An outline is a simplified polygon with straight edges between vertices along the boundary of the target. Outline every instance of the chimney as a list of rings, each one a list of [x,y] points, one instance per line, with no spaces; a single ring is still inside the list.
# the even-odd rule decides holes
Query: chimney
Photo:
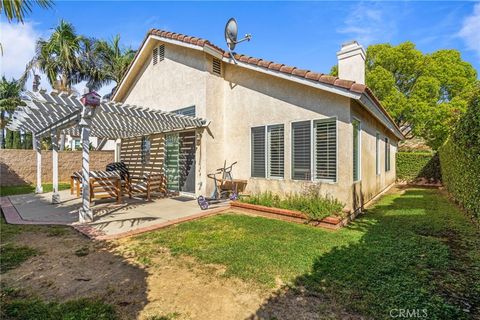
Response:
[[[364,48],[355,41],[351,41],[343,44],[341,50],[337,52],[338,64],[338,76],[340,79],[351,80],[361,84],[365,84],[365,66],[366,54]]]

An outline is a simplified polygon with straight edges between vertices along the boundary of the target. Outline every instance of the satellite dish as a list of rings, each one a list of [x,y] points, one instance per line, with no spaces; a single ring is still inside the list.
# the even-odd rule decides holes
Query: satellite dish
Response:
[[[230,18],[227,23],[225,27],[225,39],[229,50],[234,50],[235,47],[237,42],[238,29],[238,25],[235,19],[234,18]]]
[[[230,18],[227,23],[225,27],[225,38],[230,54],[231,57],[235,63],[237,63],[236,59],[234,57],[233,51],[238,43],[245,41],[250,41],[251,39],[251,34],[246,34],[244,38],[237,40],[238,32],[238,25],[235,19],[234,18]]]

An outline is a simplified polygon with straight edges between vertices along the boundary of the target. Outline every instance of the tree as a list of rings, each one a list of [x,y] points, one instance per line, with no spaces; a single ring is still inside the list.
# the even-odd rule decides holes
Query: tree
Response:
[[[65,92],[73,92],[72,86],[83,81],[87,81],[87,86],[95,89],[100,87],[105,81],[103,73],[97,66],[97,58],[94,51],[95,40],[77,34],[72,24],[62,20],[47,40],[41,39],[37,41],[36,54],[32,61],[27,68],[31,69],[36,68],[45,73],[50,84],[54,89]]]
[[[4,130],[8,122],[10,116],[15,110],[17,106],[24,105],[20,98],[21,92],[23,88],[23,82],[12,79],[13,80],[9,81],[3,76],[0,82],[0,145],[7,147],[4,143]]]
[[[13,147],[13,131],[11,131],[8,129],[6,129],[5,142],[5,149],[12,149]]]
[[[23,149],[31,149],[33,148],[32,133],[27,132],[27,133],[24,134],[23,147]]]
[[[9,22],[16,20],[19,22],[23,23],[26,14],[31,12],[34,5],[38,6],[45,9],[52,7],[54,1],[48,0],[1,0],[0,5],[0,13],[4,14]]]
[[[136,51],[129,48],[122,48],[120,44],[120,35],[116,35],[111,41],[106,41],[100,40],[95,43],[95,53],[98,57],[101,65],[99,67],[102,71],[104,79],[109,82],[114,81],[117,85],[121,80],[135,56]],[[113,87],[112,92],[116,89]]]
[[[19,131],[15,131],[14,130],[13,135],[12,149],[22,149],[21,135]]]
[[[423,138],[429,146],[435,149],[441,146],[448,136],[457,120],[465,112],[469,95],[478,81],[475,69],[468,63],[462,60],[459,52],[455,50],[440,50],[430,54],[422,54],[411,41],[394,46],[387,44],[370,45],[367,50],[366,69],[366,83],[379,99],[398,125],[407,129],[412,135]],[[332,73],[336,73],[337,69],[332,67]]]

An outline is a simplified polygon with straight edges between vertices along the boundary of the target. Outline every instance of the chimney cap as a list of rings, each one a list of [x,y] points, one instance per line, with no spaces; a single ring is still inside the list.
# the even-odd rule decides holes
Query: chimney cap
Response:
[[[341,48],[341,50],[337,52],[337,55],[338,59],[343,59],[354,55],[359,54],[361,55],[363,59],[366,59],[366,54],[365,50],[362,45],[361,45],[355,40],[352,40],[342,43]]]

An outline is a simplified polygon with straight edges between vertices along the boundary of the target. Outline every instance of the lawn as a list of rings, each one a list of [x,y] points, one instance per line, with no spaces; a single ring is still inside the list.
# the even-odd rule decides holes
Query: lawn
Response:
[[[479,316],[480,296],[480,235],[477,227],[437,190],[425,189],[409,189],[403,195],[397,194],[386,195],[365,215],[347,227],[337,232],[296,224],[256,217],[233,214],[220,215],[182,224],[166,229],[141,235],[136,238],[138,259],[148,264],[160,247],[168,247],[174,255],[194,256],[200,263],[221,265],[226,268],[225,276],[240,278],[262,286],[273,287],[279,278],[293,289],[304,288],[340,305],[348,311],[377,318],[389,318],[391,310],[406,309],[428,313],[428,319],[459,319]]]
[[[24,185],[20,186],[1,186],[0,189],[0,196],[5,196],[23,194],[34,193],[35,191],[35,186],[33,185]],[[53,189],[53,185],[50,183],[46,184],[42,184],[43,190],[45,192],[51,192]],[[65,190],[70,188],[70,184],[68,183],[59,183],[59,190]]]
[[[117,319],[114,307],[97,299],[78,299],[60,303],[53,301],[49,302],[45,302],[21,290],[16,290],[8,287],[1,283],[0,300],[2,307],[0,311],[0,319],[7,319],[32,320],[43,319],[47,320],[66,319],[94,320],[111,319]],[[61,226],[12,225],[7,224],[2,214],[0,217],[0,275],[17,267],[35,255],[43,254],[36,249],[23,245],[18,246],[15,242],[15,237],[23,233],[43,233],[50,237],[60,237],[69,232],[68,228]],[[32,186],[17,186],[13,187],[1,187],[0,192],[1,196],[29,193],[33,192],[35,188]],[[52,184],[43,184],[44,192],[48,192],[52,190]],[[69,187],[69,184],[59,184],[61,190]]]

